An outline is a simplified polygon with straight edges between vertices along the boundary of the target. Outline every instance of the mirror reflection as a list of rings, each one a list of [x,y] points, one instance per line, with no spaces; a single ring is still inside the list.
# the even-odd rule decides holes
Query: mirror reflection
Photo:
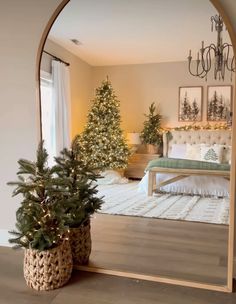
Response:
[[[177,3],[173,0],[163,1],[149,0],[129,1],[95,1],[71,0],[58,17],[49,34],[42,57],[41,68],[41,99],[43,139],[50,156],[51,166],[64,147],[70,147],[71,139],[75,137],[80,161],[102,177],[96,180],[97,197],[104,197],[100,210],[96,210],[91,219],[92,252],[88,241],[89,263],[87,258],[77,263],[99,268],[219,285],[225,285],[227,277],[227,253],[230,191],[229,187],[231,156],[232,88],[234,77],[233,63],[234,59],[229,37],[220,17],[210,18],[219,15],[210,2],[182,0]],[[212,44],[221,43],[223,61],[216,61]],[[83,233],[87,241],[90,227]],[[222,25],[222,31],[216,31]]]

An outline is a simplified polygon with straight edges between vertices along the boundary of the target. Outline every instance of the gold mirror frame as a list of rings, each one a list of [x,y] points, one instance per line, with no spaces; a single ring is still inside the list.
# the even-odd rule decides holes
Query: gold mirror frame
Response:
[[[76,266],[75,268],[79,270],[111,275],[130,278],[151,281],[170,284],[204,289],[216,291],[228,292],[232,292],[233,290],[234,255],[235,215],[236,171],[236,119],[233,119],[232,132],[232,160],[231,165],[230,188],[230,208],[229,221],[228,244],[228,254],[227,277],[227,284],[223,286],[217,285],[194,282],[186,280],[173,279],[160,276],[147,275],[122,271],[118,271],[114,270],[95,267],[83,266]],[[40,94],[40,67],[43,50],[48,35],[52,26],[60,13],[63,9],[71,0],[62,0],[60,4],[52,15],[45,28],[39,44],[37,55],[36,68],[36,82],[37,88],[38,110],[40,121],[40,138],[42,137],[41,130],[41,117]],[[236,55],[236,36],[230,20],[218,0],[209,0],[221,15],[226,25],[233,45],[234,52]],[[235,78],[233,107],[234,117],[236,113],[235,106],[236,108],[236,76]]]

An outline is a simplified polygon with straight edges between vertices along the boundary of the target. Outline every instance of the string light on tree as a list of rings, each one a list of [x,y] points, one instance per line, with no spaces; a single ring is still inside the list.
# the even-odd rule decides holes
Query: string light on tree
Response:
[[[58,246],[61,242],[67,228],[64,224],[64,215],[61,202],[62,194],[65,190],[62,185],[59,186],[54,176],[54,168],[49,168],[47,165],[47,161],[48,155],[42,144],[44,143],[40,143],[37,153],[37,158],[36,162],[29,161],[24,159],[18,161],[19,166],[18,181],[7,183],[17,187],[13,192],[13,196],[20,194],[24,197],[16,214],[16,218],[17,222],[16,227],[18,229],[10,232],[15,236],[9,240],[11,243],[15,243],[17,247],[23,247],[44,250]],[[27,179],[23,177],[27,175]]]
[[[120,108],[120,103],[117,98],[112,87],[111,82],[107,79],[102,82],[101,86],[96,89],[96,95],[90,112],[88,115],[88,121],[81,138],[82,159],[84,163],[94,168],[102,170],[109,169],[125,168],[127,165],[130,152],[124,136],[120,126],[121,120],[119,106]]]

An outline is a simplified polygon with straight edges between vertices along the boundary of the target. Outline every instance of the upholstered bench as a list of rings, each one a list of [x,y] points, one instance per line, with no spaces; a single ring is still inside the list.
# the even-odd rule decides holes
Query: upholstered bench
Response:
[[[174,177],[164,181],[155,186],[158,191],[161,187],[177,181],[191,175],[209,175],[220,176],[229,179],[230,177],[230,164],[221,164],[195,160],[167,158],[163,157],[155,160],[150,161],[146,169],[149,173],[148,190],[148,195],[151,196],[153,192],[154,188],[155,181],[155,177],[157,173],[173,173],[178,175]]]

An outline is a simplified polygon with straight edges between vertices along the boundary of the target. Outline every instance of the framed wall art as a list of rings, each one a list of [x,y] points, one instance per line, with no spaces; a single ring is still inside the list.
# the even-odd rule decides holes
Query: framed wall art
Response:
[[[232,86],[230,85],[225,85],[221,86],[208,86],[207,93],[207,120],[210,121],[227,121],[228,117],[232,110]]]
[[[181,122],[198,122],[202,121],[202,87],[200,86],[195,86],[193,87],[180,87],[179,90],[179,99],[178,116],[178,120]]]

